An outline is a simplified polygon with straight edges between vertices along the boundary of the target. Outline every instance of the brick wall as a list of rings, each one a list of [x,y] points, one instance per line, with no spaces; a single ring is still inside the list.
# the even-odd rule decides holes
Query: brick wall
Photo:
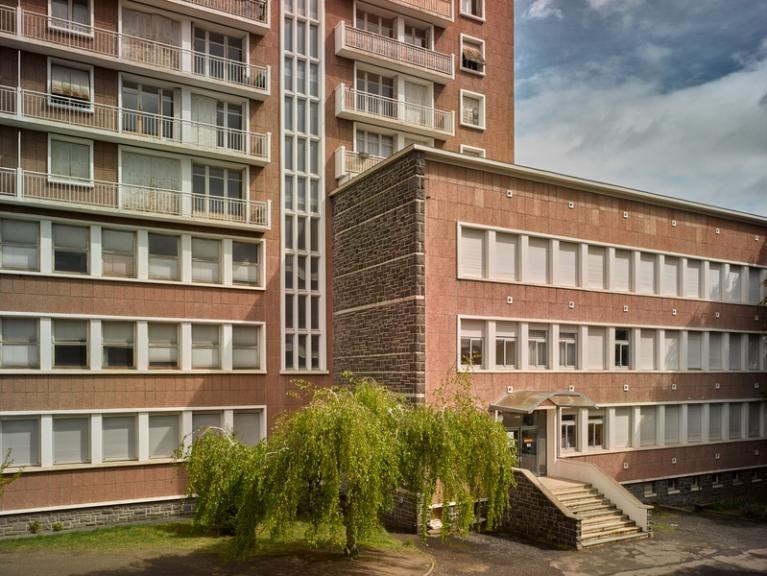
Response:
[[[333,335],[334,377],[349,369],[358,375],[370,376],[399,392],[414,395],[424,393],[424,215],[423,158],[421,153],[409,155],[372,176],[351,184],[331,197],[332,250]]]

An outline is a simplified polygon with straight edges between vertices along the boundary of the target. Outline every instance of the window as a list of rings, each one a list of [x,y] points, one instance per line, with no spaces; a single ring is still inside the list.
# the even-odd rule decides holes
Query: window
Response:
[[[701,490],[700,481],[700,477],[698,476],[693,476],[691,479],[690,487],[690,491],[694,492],[695,491],[699,491]],[[714,475],[717,476],[719,475]]]
[[[587,276],[586,287],[596,289],[605,289],[606,265],[606,248],[598,246],[589,246],[587,256]]]
[[[681,409],[679,405],[667,405],[665,408],[665,417],[664,440],[666,445],[678,444],[680,440]]]
[[[690,331],[687,335],[687,370],[702,370],[702,357],[703,333]]]
[[[709,407],[709,440],[722,440],[722,404],[711,404]]]
[[[103,459],[105,462],[112,461],[122,461],[135,460],[137,457],[136,444],[136,420],[135,416],[104,416],[102,420],[102,429]]]
[[[742,266],[730,265],[729,270],[727,275],[726,290],[727,301],[732,302],[741,302],[742,298]]]
[[[574,451],[576,448],[576,414],[573,412],[563,411],[561,417],[561,427],[560,434],[561,444],[560,444],[562,451]]]
[[[102,229],[102,275],[109,277],[121,277],[134,278],[136,275],[136,233],[129,231]]]
[[[119,322],[105,321],[101,323],[102,332],[103,354],[103,368],[134,368],[134,323],[128,322]]]
[[[748,438],[757,438],[761,436],[761,412],[762,410],[760,402],[748,402]]]
[[[678,257],[665,256],[663,264],[662,291],[662,295],[675,296],[679,295],[679,272],[680,262]]]
[[[182,213],[181,199],[182,195],[178,192],[181,188],[181,161],[177,158],[162,156],[156,153],[152,154],[144,154],[123,150],[120,156],[121,168],[121,189],[123,205],[126,209],[141,211],[157,212],[160,199],[162,210],[167,213],[178,214]]]
[[[36,368],[39,364],[38,339],[38,323],[37,319],[15,318],[0,318],[0,368]],[[0,460],[5,455],[0,454]]]
[[[462,144],[460,146],[460,153],[469,156],[480,158],[486,158],[486,149]]]
[[[73,185],[92,185],[93,173],[92,150],[92,142],[84,140],[67,138],[60,136],[49,135],[49,181]]]
[[[79,273],[84,274],[88,273],[90,238],[90,229],[86,227],[53,224],[54,272]]]
[[[656,496],[656,482],[646,482],[643,486],[643,497],[647,498]]]
[[[630,331],[627,329],[615,329],[614,367],[628,369],[630,365]]]
[[[547,368],[548,364],[547,355],[547,340],[548,332],[545,330],[540,330],[530,329],[528,335],[528,364],[530,368]]]
[[[355,133],[355,151],[364,157],[364,155],[382,157],[388,157],[394,152],[394,136],[370,131],[368,130],[357,129]]]
[[[179,237],[160,234],[148,233],[149,255],[149,277],[153,279],[170,280],[179,280]]]
[[[192,173],[193,208],[195,213],[210,214],[224,214],[244,220],[246,216],[245,196],[243,183],[245,171],[193,163]]]
[[[657,332],[654,330],[642,329],[640,332],[639,355],[639,368],[642,370],[656,370],[656,344]]]
[[[729,360],[728,369],[732,371],[742,369],[741,361],[742,359],[742,337],[740,333],[729,333]]]
[[[559,285],[570,286],[576,286],[578,278],[578,261],[579,247],[576,243],[558,242],[557,278],[555,282]]]
[[[484,323],[480,321],[475,321],[465,320],[461,322],[461,338],[460,361],[461,365],[482,368],[484,363],[484,343],[485,339],[484,332]]]
[[[51,61],[49,70],[50,80],[49,90],[51,95],[48,103],[57,106],[65,106],[75,108],[79,110],[92,110],[93,97],[92,86],[92,68],[82,68]]]
[[[195,26],[193,34],[194,64],[194,73],[241,84],[249,83],[247,68],[244,64],[244,41],[242,37],[230,36],[199,28]]]
[[[357,95],[355,104],[357,112],[368,112],[375,115],[393,117],[397,117],[398,111],[389,104],[389,100],[393,99],[395,95],[394,86],[394,80],[375,73],[369,72],[362,70],[357,70],[356,85]]]
[[[483,41],[478,39],[468,37],[461,35],[461,69],[465,71],[472,72],[484,75],[485,71],[485,45]]]
[[[665,359],[665,370],[680,370],[680,356],[679,352],[680,346],[680,333],[677,331],[665,331],[664,341]]]
[[[738,439],[742,438],[742,403],[735,402],[729,404],[729,430],[728,439]]]
[[[528,255],[526,269],[527,274],[526,281],[544,284],[549,282],[549,252],[550,240],[543,238],[531,238],[528,239]]]
[[[722,299],[722,267],[721,263],[709,262],[708,279],[709,291],[708,298],[711,300],[715,300],[717,301]]]
[[[192,431],[195,438],[205,433],[208,428],[221,428],[221,413],[217,412],[211,413],[198,413],[193,413],[192,420]]]
[[[460,13],[463,15],[473,17],[480,19],[484,19],[484,0],[460,0]]]
[[[733,471],[733,476],[732,481],[733,485],[738,485],[742,484],[742,477],[740,472],[739,471],[735,471],[734,473]]]
[[[515,368],[517,365],[517,339],[516,324],[505,322],[496,322],[496,366],[500,368]]]
[[[9,453],[12,465],[18,467],[39,465],[40,461],[39,455],[40,449],[40,431],[39,420],[35,418],[21,418],[17,419],[8,419],[0,420],[0,452],[3,458]]]
[[[233,433],[236,439],[243,444],[251,446],[258,444],[262,439],[262,415],[261,411],[255,412],[235,411],[233,415]]]
[[[395,29],[394,24],[394,20],[365,10],[358,5],[356,12],[355,28],[366,31],[370,33],[389,38],[394,38]]]
[[[620,250],[616,249],[613,265],[613,270],[612,289],[619,291],[626,292],[630,291],[631,283],[631,252],[627,250]]]
[[[709,332],[709,352],[708,350],[709,366],[709,370],[722,370],[722,348],[723,342],[722,333],[718,332]]]
[[[55,368],[88,368],[87,344],[88,340],[87,335],[88,322],[84,320],[73,320],[53,319],[53,341],[54,353],[53,364]]]
[[[122,28],[121,57],[152,67],[170,68],[180,71],[180,45],[181,39],[180,23],[156,13],[143,12],[126,8],[122,8]],[[164,49],[156,50],[144,40],[153,41],[164,45]]]
[[[53,421],[53,464],[70,464],[90,462],[90,419],[86,417],[55,417]]]
[[[220,248],[221,242],[216,240],[197,238],[192,238],[192,282],[216,283],[220,281]]]
[[[656,444],[656,418],[657,410],[655,406],[642,406],[640,409],[640,446],[652,446]]]
[[[461,125],[468,127],[485,130],[485,96],[481,94],[461,90]]]
[[[260,369],[260,352],[259,348],[260,332],[260,327],[256,326],[233,326],[232,330],[233,362],[233,368],[238,369]]]
[[[690,404],[687,409],[687,440],[690,444],[702,441],[702,406],[699,404]]]
[[[495,236],[494,265],[494,274],[496,278],[507,280],[516,280],[518,277],[517,267],[518,259],[518,236],[512,234],[508,234],[497,232]]]
[[[575,332],[561,331],[559,337],[559,359],[560,367],[575,369],[577,366],[577,333]]]
[[[761,482],[762,480],[762,472],[759,470],[753,470],[752,473],[751,477],[751,481],[754,483]]]
[[[148,340],[149,344],[148,359],[148,364],[150,368],[178,368],[178,326],[174,324],[150,323],[148,326]]]
[[[588,417],[588,445],[589,449],[601,449],[604,445],[604,413],[601,411],[593,410],[589,410]]]
[[[748,301],[752,304],[759,304],[761,300],[761,269],[752,267],[749,270],[749,296]]]
[[[684,296],[692,298],[700,298],[701,285],[702,263],[696,260],[688,259],[686,263]]]
[[[667,480],[667,493],[670,494],[679,493],[678,480],[677,478],[671,478]]]
[[[642,293],[651,294],[655,293],[656,277],[656,262],[657,258],[655,254],[648,254],[644,253],[640,255],[638,278],[637,285],[637,292]]]
[[[175,121],[174,114],[174,94],[172,89],[158,87],[124,80],[121,87],[122,119],[122,130],[145,135],[164,138],[173,138]],[[138,43],[137,38],[131,41]]]
[[[712,474],[712,487],[717,488],[722,487],[721,475],[718,473],[714,473],[716,474]]]
[[[90,28],[91,24],[91,13],[90,0],[50,0],[50,15],[49,26],[87,34],[91,32]]]
[[[748,369],[753,371],[759,369],[760,360],[759,355],[759,350],[760,338],[758,334],[747,334],[748,358]]]
[[[192,368],[220,368],[219,330],[219,326],[211,325],[192,325]]]
[[[175,414],[171,415],[165,414],[150,414],[148,419],[149,421],[149,458],[171,458],[178,447],[180,443],[179,417]]]
[[[39,223],[7,219],[0,219],[0,268],[16,270],[39,270]]]
[[[466,227],[461,227],[460,254],[460,274],[463,276],[481,278],[485,276],[485,267],[484,263],[486,234],[485,231]]]
[[[256,244],[232,241],[232,249],[233,283],[247,285],[260,285],[260,245]]]
[[[600,327],[593,327],[589,326],[587,330],[587,368],[591,370],[603,370],[605,367],[605,329]]]
[[[405,22],[403,27],[404,29],[404,33],[402,39],[405,43],[422,48],[431,49],[431,32],[429,28],[425,27],[417,26],[411,23]]]
[[[629,447],[631,443],[631,425],[631,409],[627,407],[615,408],[614,418],[612,423],[614,428],[614,447],[619,449]]]

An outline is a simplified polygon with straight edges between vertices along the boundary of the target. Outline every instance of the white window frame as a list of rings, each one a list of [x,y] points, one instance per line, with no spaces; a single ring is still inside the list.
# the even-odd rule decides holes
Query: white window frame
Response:
[[[632,335],[632,330],[629,328],[620,327],[615,329],[615,337],[612,364],[612,368],[616,370],[630,370],[633,368],[631,360]],[[620,356],[622,362],[622,352],[624,348],[626,349],[627,359],[627,365],[617,364],[618,360],[615,354],[616,352],[621,351]],[[627,335],[626,339],[618,339],[617,334],[618,330],[625,331]]]
[[[537,371],[540,370],[549,370],[551,362],[549,350],[549,343],[552,333],[548,326],[538,326],[530,325],[528,328],[528,338],[526,343],[528,354],[528,369]],[[539,363],[538,352],[541,348],[542,343],[545,356],[545,361],[543,364]],[[536,364],[533,364],[533,358],[530,352],[531,343],[535,345],[536,355]],[[532,332],[544,332],[543,338],[537,336],[533,337]]]
[[[474,156],[480,158],[486,158],[486,149],[484,148],[477,147],[464,144],[460,144],[460,153],[470,156]]]
[[[486,129],[486,96],[483,94],[467,90],[461,89],[459,106],[460,110],[460,125],[464,127],[476,130],[483,131]],[[464,122],[464,97],[473,98],[479,100],[479,123],[476,125]]]
[[[94,188],[94,141],[86,139],[78,138],[52,133],[48,133],[47,150],[47,182],[54,184],[64,184],[86,188]],[[56,141],[87,145],[89,149],[89,175],[87,179],[79,180],[74,180],[61,175],[56,175],[52,173],[52,141]]]
[[[460,62],[460,71],[483,77],[486,75],[486,58],[485,41],[482,39],[461,33],[460,36],[460,52],[459,56]],[[481,70],[475,70],[464,66],[463,61],[463,55],[464,43],[467,42],[479,45],[479,48],[483,62]]]
[[[34,317],[14,316],[0,316],[0,372],[8,370],[34,370],[39,369],[40,365],[41,342],[40,341],[40,326],[39,319]],[[36,351],[35,358],[31,365],[25,366],[6,366],[3,360],[3,348],[9,340],[11,344],[21,344],[27,346],[33,346]],[[35,339],[30,342],[18,340],[11,340],[6,336],[5,331],[4,322],[10,319],[33,321],[35,328]],[[5,455],[0,454],[0,462]]]
[[[461,16],[474,20],[482,22],[485,22],[485,15],[486,11],[485,0],[476,0],[479,4],[481,8],[481,14],[477,15],[470,12],[464,11],[463,0],[459,0],[459,12]]]
[[[87,25],[80,24],[80,26],[86,26],[90,29],[87,31],[83,31],[76,28],[69,28],[55,25],[56,18],[53,17],[51,0],[47,0],[47,27],[52,30],[63,31],[67,32],[69,34],[90,38],[94,38],[94,0],[88,0],[90,19],[90,23]],[[69,12],[70,14],[72,9],[71,0],[68,0]],[[73,22],[72,20],[68,20],[69,22]]]
[[[578,340],[579,332],[577,327],[560,326],[559,339],[557,344],[559,348],[564,344],[566,350],[571,344],[574,349],[574,365],[568,365],[564,363],[566,359],[564,359],[560,348],[559,355],[559,364],[558,369],[569,370],[578,370],[578,357],[579,353],[578,348]]]
[[[47,78],[48,106],[59,108],[75,110],[78,112],[90,113],[94,113],[95,93],[95,85],[94,66],[62,59],[49,57],[47,60]],[[54,95],[52,85],[53,81],[52,74],[52,67],[56,65],[89,72],[90,92],[90,97],[88,101],[83,100],[82,102],[87,102],[88,106],[74,106],[64,103],[56,101],[56,98],[69,98],[65,96]]]

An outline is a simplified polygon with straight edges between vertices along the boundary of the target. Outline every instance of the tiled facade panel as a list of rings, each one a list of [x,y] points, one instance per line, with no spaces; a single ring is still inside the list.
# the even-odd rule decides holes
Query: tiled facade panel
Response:
[[[166,464],[147,466],[132,466],[117,468],[39,472],[26,474],[8,486],[0,501],[0,509],[7,510],[39,508],[49,506],[53,503],[58,506],[64,506],[100,502],[119,501],[146,498],[151,495],[158,498],[185,494],[185,475],[182,467]]]

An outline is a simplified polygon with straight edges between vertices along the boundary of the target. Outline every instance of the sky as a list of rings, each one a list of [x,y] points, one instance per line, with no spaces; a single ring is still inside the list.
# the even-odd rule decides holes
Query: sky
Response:
[[[528,166],[767,216],[767,0],[515,0],[516,163]]]

